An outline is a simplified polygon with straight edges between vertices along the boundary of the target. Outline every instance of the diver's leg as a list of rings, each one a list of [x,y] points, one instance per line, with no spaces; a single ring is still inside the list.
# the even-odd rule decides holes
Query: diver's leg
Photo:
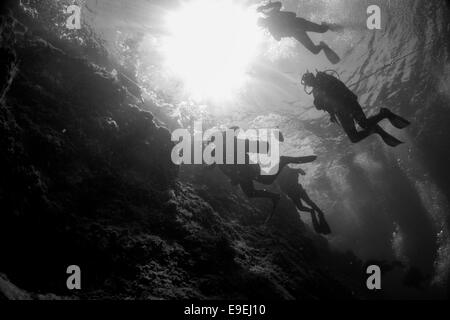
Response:
[[[394,126],[399,129],[403,129],[411,124],[410,122],[403,118],[397,115],[388,109],[386,108],[381,108],[379,114],[366,118],[361,108],[358,103],[358,105],[361,110],[357,110],[357,113],[355,114],[355,118],[357,121],[363,128],[375,126],[376,125],[383,120],[388,119],[392,124]]]
[[[302,212],[314,213],[314,209],[310,208],[305,206],[302,201],[300,196],[298,195],[294,196],[292,195],[288,196],[290,197],[298,210]]]
[[[325,33],[330,30],[330,27],[326,24],[317,24],[302,18],[297,18],[297,25],[304,31],[308,32],[321,33]]]
[[[395,147],[403,143],[403,142],[394,137],[388,133],[384,130],[378,125],[372,128],[368,128],[361,131],[357,131],[354,125],[350,127],[343,127],[347,135],[352,143],[357,143],[365,139],[371,135],[375,133],[379,135],[383,140],[386,144],[392,147]]]
[[[368,133],[368,135],[375,133],[379,135],[383,140],[386,144],[392,147],[395,147],[403,143],[403,142],[394,137],[388,133],[378,125],[379,122],[389,117],[389,115],[384,111],[379,112],[377,115],[367,118],[364,114],[361,107],[361,110],[357,110],[354,114],[355,119],[360,126],[364,129],[361,133]]]
[[[300,29],[297,29],[294,35],[294,38],[298,41],[307,49],[312,53],[316,55],[320,53],[322,49],[322,45],[315,45],[311,39],[304,30]]]
[[[315,55],[319,54],[322,50],[326,56],[329,61],[333,64],[337,64],[340,60],[339,56],[330,48],[329,47],[326,43],[322,42],[321,41],[319,45],[315,45],[311,39],[306,33],[305,31],[299,30],[295,32],[294,38],[298,41],[307,49],[312,53]]]
[[[331,229],[328,224],[325,218],[325,216],[323,212],[310,198],[301,185],[302,190],[301,195],[301,199],[313,209],[313,212],[311,213],[312,217],[313,225],[317,222],[317,230],[315,226],[314,227],[316,231],[319,229],[318,233],[325,234],[329,234],[331,233]],[[317,212],[319,220],[317,221],[316,217],[314,213],[315,212]]]
[[[319,45],[315,45],[311,39],[306,32],[308,31],[322,33],[328,31],[329,27],[325,25],[318,25],[303,19],[298,18],[298,27],[295,31],[294,38],[302,44],[306,48],[311,52],[316,55],[323,51],[329,61],[333,64],[337,64],[340,60],[339,56],[325,43],[321,41]]]
[[[311,208],[319,213],[323,213],[320,209],[310,198],[304,189],[303,190],[301,194],[301,200],[302,200],[311,207]]]
[[[303,187],[303,186],[299,184],[300,191],[299,194],[300,199],[306,203],[308,205],[315,211],[322,215],[323,215],[323,213],[319,207],[312,201],[306,191]]]
[[[388,114],[384,112],[380,112],[377,114],[368,118],[366,116],[363,111],[361,106],[356,102],[352,107],[354,111],[353,110],[353,115],[357,123],[364,129],[370,129],[374,127],[380,122],[388,118]]]
[[[313,227],[316,233],[320,234],[322,231],[319,221],[317,218],[316,214],[314,209],[310,208],[307,207],[303,205],[301,195],[299,195],[295,198],[294,202],[299,210],[303,212],[309,212],[311,215],[311,219]]]
[[[315,231],[315,232],[320,234],[322,232],[319,221],[315,213],[315,209],[309,208],[303,205],[301,195],[296,195],[294,196],[290,196],[293,202],[296,206],[299,211],[304,212],[309,212],[311,215],[311,219],[313,227]]]
[[[357,143],[368,137],[372,132],[368,131],[370,130],[365,130],[358,132],[356,128],[355,123],[351,115],[346,115],[338,114],[337,116],[340,123],[344,131],[345,132],[352,143]]]

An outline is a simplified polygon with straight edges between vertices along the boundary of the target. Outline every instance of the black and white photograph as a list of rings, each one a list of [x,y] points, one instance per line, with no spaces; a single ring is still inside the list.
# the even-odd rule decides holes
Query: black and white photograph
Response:
[[[450,296],[450,2],[441,0],[3,0],[0,10],[0,303],[11,300],[106,301],[141,301],[149,311],[157,301],[177,302],[165,306],[179,319],[222,318],[277,319],[274,303],[288,303],[301,313],[306,301],[446,301]]]

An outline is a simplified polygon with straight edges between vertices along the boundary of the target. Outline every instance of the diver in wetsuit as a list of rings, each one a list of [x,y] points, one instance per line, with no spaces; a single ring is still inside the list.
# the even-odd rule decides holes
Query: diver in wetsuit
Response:
[[[395,147],[403,143],[382,129],[378,124],[381,120],[388,119],[392,125],[399,129],[403,129],[410,125],[408,121],[395,114],[386,108],[382,108],[377,115],[367,118],[361,106],[358,102],[358,98],[345,84],[335,77],[325,72],[317,72],[316,76],[309,72],[303,75],[301,83],[305,86],[305,91],[309,94],[313,94],[315,107],[319,110],[325,111],[329,113],[331,122],[340,124],[352,143],[358,143],[372,134],[376,134],[380,135],[384,142],[391,147]],[[356,130],[355,122],[363,129],[360,131]],[[307,87],[311,87],[313,91],[307,92]]]
[[[293,201],[299,211],[304,212],[308,212],[311,214],[312,224],[316,233],[327,235],[331,233],[331,230],[325,218],[325,216],[321,209],[312,201],[303,187],[298,181],[299,175],[306,175],[305,171],[301,169],[296,169],[286,168],[278,180],[278,184],[283,192]],[[302,203],[305,202],[309,207],[306,206]]]
[[[323,51],[329,61],[333,64],[337,64],[340,60],[339,56],[323,42],[321,42],[316,46],[306,32],[323,33],[331,30],[331,25],[323,23],[320,25],[296,16],[294,12],[281,11],[282,3],[280,2],[274,2],[258,8],[258,12],[263,13],[267,16],[258,20],[258,24],[262,27],[266,28],[277,41],[279,41],[284,37],[293,37],[302,44],[311,52],[316,55]]]
[[[274,183],[278,176],[288,164],[303,164],[312,162],[316,160],[317,156],[297,157],[280,156],[278,172],[272,175],[265,175],[261,174],[261,168],[260,164],[250,162],[249,150],[250,140],[246,138],[245,143],[245,164],[237,164],[235,161],[234,164],[216,164],[209,166],[211,168],[216,166],[229,178],[232,185],[239,185],[246,196],[250,198],[267,198],[272,200],[273,206],[273,210],[270,216],[267,218],[266,223],[270,221],[281,198],[279,194],[274,193],[265,189],[256,189],[253,182],[257,182],[266,185],[270,185]],[[234,148],[235,156],[237,153],[237,146],[239,142],[236,133],[239,128],[235,127],[234,140],[235,138]],[[267,145],[263,149],[267,153],[270,147],[267,142],[263,142]],[[221,132],[224,136],[224,141],[226,141],[226,132]],[[223,152],[224,159],[223,163],[225,163],[225,152]],[[257,152],[261,153],[264,152],[258,149]],[[259,146],[261,142],[257,140],[258,146]],[[279,141],[283,140],[282,135]]]

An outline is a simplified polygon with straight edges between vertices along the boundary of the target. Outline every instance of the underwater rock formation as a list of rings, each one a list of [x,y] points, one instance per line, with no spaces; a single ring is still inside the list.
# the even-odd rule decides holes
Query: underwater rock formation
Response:
[[[158,124],[144,103],[131,94],[115,74],[85,59],[73,56],[33,33],[12,17],[2,16],[1,31],[0,177],[0,242],[1,260],[0,297],[25,299],[66,297],[87,299],[120,298],[150,299],[225,298],[303,299],[308,298],[355,298],[364,280],[360,262],[352,255],[332,252],[324,238],[313,235],[301,221],[293,205],[283,198],[272,226],[261,226],[269,209],[264,202],[249,202],[241,192],[232,189],[218,171],[206,173],[200,168],[185,169],[179,177],[179,168],[171,163],[170,154],[173,144],[168,130]],[[66,267],[73,264],[79,265],[82,271],[82,290],[72,292],[66,289]]]

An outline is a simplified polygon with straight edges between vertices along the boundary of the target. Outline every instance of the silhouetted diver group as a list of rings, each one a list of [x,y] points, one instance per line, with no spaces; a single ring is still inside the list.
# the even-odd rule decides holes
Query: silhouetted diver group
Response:
[[[342,128],[352,143],[357,143],[373,134],[378,134],[388,146],[395,147],[403,143],[388,133],[379,126],[379,122],[386,119],[396,128],[404,130],[411,123],[383,107],[376,116],[366,117],[356,95],[337,77],[328,71],[312,73],[308,71],[302,77],[301,82],[307,94],[313,96],[316,109],[329,113],[331,122],[339,124]],[[316,46],[306,32],[324,33],[331,30],[333,26],[323,23],[319,25],[296,16],[293,12],[282,11],[282,2],[272,2],[257,9],[258,13],[262,13],[266,16],[257,20],[260,26],[266,28],[275,39],[279,41],[284,37],[291,37],[296,39],[315,55],[323,51],[330,62],[336,65],[340,60],[339,56],[323,42]],[[273,184],[285,167],[289,164],[302,164],[316,161],[317,156],[299,157],[280,157],[279,171],[274,175],[262,175],[260,164],[251,163],[247,152],[245,164],[223,164],[217,165],[224,174],[228,176],[233,185],[240,185],[245,195],[250,198],[267,198],[273,201],[273,210],[267,219],[266,223],[271,220],[281,196],[277,194],[264,189],[260,190],[255,189],[254,182],[269,185]],[[326,235],[332,232],[325,218],[324,214],[315,203],[311,200],[303,187],[298,181],[298,175],[306,175],[302,169],[294,170],[287,167],[289,177],[286,182],[280,184],[280,188],[293,202],[299,211],[311,213],[313,228],[318,233]],[[356,130],[356,123],[361,127],[361,131]],[[304,206],[304,201],[309,207]],[[240,129],[234,126],[234,130]]]

